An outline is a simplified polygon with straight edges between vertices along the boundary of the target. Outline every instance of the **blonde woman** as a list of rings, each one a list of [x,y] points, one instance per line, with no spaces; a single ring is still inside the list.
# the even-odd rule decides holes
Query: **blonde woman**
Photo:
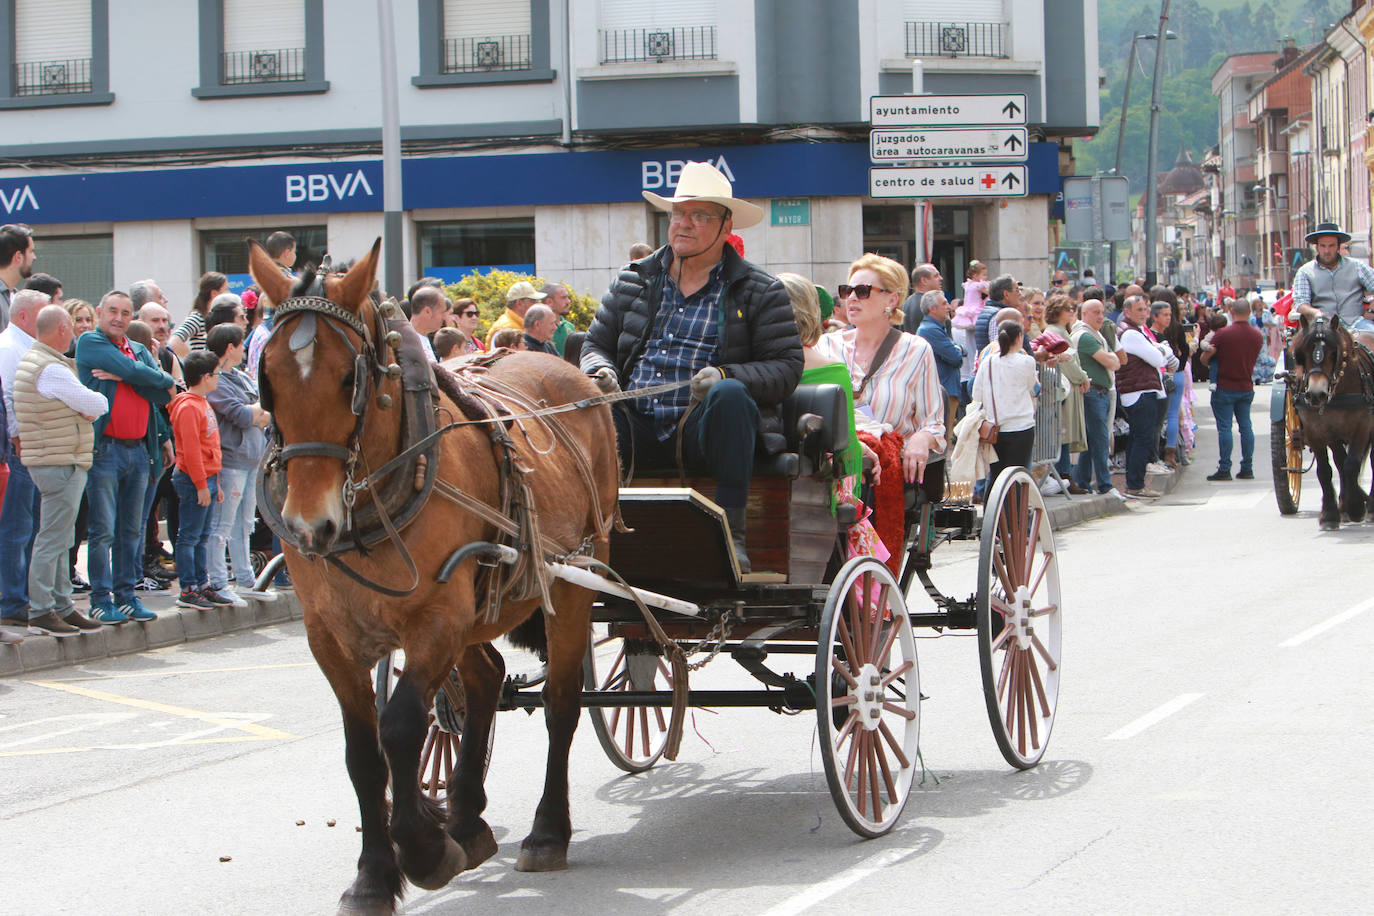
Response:
[[[820,337],[815,350],[827,360],[844,363],[853,381],[857,429],[878,435],[890,430],[904,436],[902,459],[903,477],[908,484],[922,482],[932,455],[941,456],[945,447],[944,403],[934,356],[929,344],[915,335],[905,334],[892,326],[891,320],[908,293],[908,276],[903,266],[891,259],[869,253],[852,262],[847,283],[838,288],[852,327]]]

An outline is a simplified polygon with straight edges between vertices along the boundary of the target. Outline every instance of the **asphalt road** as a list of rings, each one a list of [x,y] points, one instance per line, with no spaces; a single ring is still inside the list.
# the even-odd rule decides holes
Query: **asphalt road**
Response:
[[[931,775],[912,794],[898,829],[876,841],[855,839],[830,805],[810,715],[784,717],[761,711],[694,712],[679,760],[631,778],[610,766],[585,721],[575,742],[571,777],[575,836],[566,873],[519,875],[511,867],[539,796],[545,744],[541,717],[508,712],[498,718],[488,816],[502,845],[496,858],[437,892],[410,891],[404,913],[821,913],[854,911],[1088,913],[1366,913],[1374,906],[1363,857],[1373,841],[1374,778],[1365,756],[1374,738],[1374,685],[1365,669],[1373,644],[1367,573],[1374,523],[1318,532],[1313,474],[1298,517],[1279,517],[1263,459],[1257,481],[1208,484],[1216,440],[1205,418],[1199,461],[1167,499],[1063,532],[1064,668],[1057,725],[1044,763],[1023,774],[1001,762],[984,713],[974,640],[954,635],[921,640],[922,752]],[[295,623],[0,683],[0,827],[8,852],[0,880],[0,913],[328,913],[351,880],[358,847],[356,804],[345,774],[337,709]],[[939,581],[956,594],[973,588],[976,548],[950,544],[937,555]],[[1265,391],[1255,412],[1261,457],[1268,455]],[[738,682],[729,660],[716,660],[705,679]]]

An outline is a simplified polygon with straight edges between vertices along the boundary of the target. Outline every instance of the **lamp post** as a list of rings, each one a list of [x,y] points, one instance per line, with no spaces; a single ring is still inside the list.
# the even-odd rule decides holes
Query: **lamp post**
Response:
[[[1155,242],[1156,244],[1156,224],[1158,213],[1157,185],[1158,147],[1158,125],[1160,106],[1160,94],[1163,63],[1163,47],[1157,47],[1153,73],[1147,163],[1146,213],[1146,255],[1145,276],[1147,289],[1156,284],[1157,278]],[[1170,0],[1162,0],[1158,34],[1167,34],[1166,29]]]
[[[1137,52],[1137,43],[1141,40],[1157,40],[1158,33],[1135,34],[1132,39],[1123,94],[1114,164],[1112,174],[1120,176],[1128,105]],[[1110,282],[1115,283],[1115,241],[1110,246]],[[1178,37],[1173,31],[1165,31],[1165,40],[1173,40]],[[1160,53],[1157,47],[1156,58]]]
[[[399,298],[403,289],[403,210],[401,153],[398,96],[397,64],[392,0],[378,0],[378,33],[381,85],[384,211],[383,235],[384,241],[383,290]]]

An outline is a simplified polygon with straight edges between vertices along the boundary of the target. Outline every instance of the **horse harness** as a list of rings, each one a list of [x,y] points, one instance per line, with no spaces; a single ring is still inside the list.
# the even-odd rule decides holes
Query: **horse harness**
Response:
[[[354,356],[352,407],[356,420],[345,446],[326,442],[284,443],[275,427],[257,485],[264,520],[282,541],[308,558],[321,557],[363,586],[391,598],[411,594],[419,584],[419,572],[400,534],[436,493],[498,528],[498,542],[513,546],[521,556],[514,568],[498,563],[482,564],[487,621],[496,620],[502,599],[521,600],[539,595],[550,614],[549,581],[543,558],[590,554],[593,538],[605,538],[618,517],[607,520],[600,511],[589,456],[560,423],[545,416],[562,410],[545,408],[484,374],[503,352],[475,361],[461,378],[428,362],[417,333],[389,301],[375,308],[371,323],[327,299],[318,278],[306,293],[286,299],[276,308],[272,338],[292,327],[288,344],[295,353],[314,343],[321,322],[335,332]],[[596,535],[572,549],[543,536],[528,476],[532,469],[521,460],[508,429],[517,423],[528,442],[530,436],[521,419],[537,417],[552,437],[546,452],[559,442],[569,448],[596,513]],[[347,515],[342,533],[326,551],[305,547],[284,522],[287,462],[296,457],[325,457],[343,461],[346,473],[342,497]],[[464,425],[482,425],[491,441],[500,480],[500,505],[492,506],[438,476],[440,441],[445,434]],[[373,387],[398,377],[402,384],[402,441],[399,453],[375,470],[369,469],[361,447]],[[399,588],[381,584],[352,568],[341,555],[355,550],[364,555],[382,541],[389,541],[406,564],[411,583]],[[437,426],[439,386],[455,401],[465,418]],[[271,412],[274,395],[265,373],[258,374],[262,405]],[[391,396],[379,392],[374,400],[380,410],[393,407]],[[359,505],[358,495],[368,491],[372,498]],[[513,413],[504,402],[513,402],[521,413]],[[602,400],[590,398],[569,408]],[[383,364],[389,352],[397,361]],[[357,346],[346,330],[357,336]]]
[[[1340,352],[1340,335],[1337,331],[1337,357],[1339,365],[1330,383],[1330,394],[1325,402],[1318,407],[1312,404],[1307,395],[1307,380],[1310,370],[1302,372],[1301,386],[1294,396],[1296,402],[1302,406],[1317,409],[1319,414],[1329,409],[1374,409],[1374,374],[1370,371],[1374,363],[1374,354],[1359,340],[1352,335],[1353,348],[1348,352]],[[1312,335],[1314,339],[1311,356],[1314,366],[1320,367],[1326,361],[1326,317],[1320,317],[1314,320]],[[1347,369],[1353,361],[1360,375],[1360,390],[1355,392],[1336,393]]]

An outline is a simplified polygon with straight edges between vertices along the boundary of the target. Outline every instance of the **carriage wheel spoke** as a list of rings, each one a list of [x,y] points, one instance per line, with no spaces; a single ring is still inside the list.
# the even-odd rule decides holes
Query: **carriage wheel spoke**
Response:
[[[1028,592],[1033,596],[1037,593],[1055,555],[1053,552],[1045,552],[1042,556],[1042,561],[1039,569]]]
[[[840,660],[831,655],[832,669],[842,677],[851,689],[858,690],[858,682],[856,677],[845,666]]]
[[[844,650],[846,662],[850,665],[857,665],[855,649],[844,615],[836,613],[837,632],[842,646]]]
[[[874,652],[869,656],[868,661],[877,664],[884,656],[875,651],[882,641],[882,631],[884,620],[884,609],[887,607],[890,587],[885,583],[880,586],[878,599],[871,613],[874,618],[869,641],[869,649]]]
[[[907,708],[884,700],[883,709],[898,715],[909,721],[915,720],[917,713],[913,710]]]
[[[1033,663],[1028,653],[1024,659],[1022,681],[1023,681],[1022,700],[1023,714],[1029,728],[1031,747],[1039,747],[1037,711],[1034,701],[1032,680],[1030,673]]]
[[[608,731],[613,735],[618,731],[619,721],[623,707],[612,707],[610,711],[610,718],[608,727]]]
[[[881,741],[875,735],[872,744],[890,804],[897,804],[898,796],[894,779]]]
[[[1015,592],[1015,588],[1012,582],[1010,574],[999,552],[995,547],[992,554],[992,559],[995,571],[1002,587],[1004,596],[1012,596]]]
[[[634,708],[626,708],[627,714],[625,718],[626,727],[624,739],[624,755],[626,758],[633,759],[633,752],[635,728]]]
[[[896,669],[881,680],[880,685],[884,689],[891,684],[894,680],[903,675],[914,666],[913,660],[906,660]]]
[[[846,739],[858,724],[859,718],[857,711],[851,711],[851,712],[835,738],[835,750],[838,751]]]
[[[863,730],[853,728],[858,722],[857,713],[851,713],[850,720],[846,722],[845,732],[848,733],[849,743],[843,782],[846,787],[852,784],[856,762]]]
[[[1033,568],[1035,553],[1039,543],[1039,535],[1043,512],[1039,508],[1031,510],[1031,526],[1022,563],[1022,570],[1028,573]]]
[[[1002,663],[998,678],[996,693],[999,701],[1005,696],[1007,682],[1016,652],[1009,650],[1003,655]]]
[[[612,665],[607,670],[607,677],[600,689],[604,691],[608,690],[617,689],[612,684],[628,675],[628,666],[625,665],[625,649],[623,643]]]
[[[873,659],[875,665],[883,665],[890,657],[893,645],[900,634],[900,624],[894,620],[888,629],[886,637],[883,640],[882,646],[878,654]]]
[[[1058,661],[1052,657],[1036,635],[1032,632],[1031,637],[1031,645],[1041,656],[1044,660],[1049,670],[1054,672],[1058,667]]]
[[[866,752],[868,759],[868,784],[870,789],[873,808],[873,820],[880,820],[882,811],[881,792],[876,756],[876,743],[872,732],[865,732],[866,738]]]
[[[989,596],[991,608],[996,611],[1004,617],[1009,619],[1013,616],[1014,612],[1011,606],[1004,598],[994,595]]]
[[[1033,656],[1028,656],[1028,667],[1032,678],[1032,682],[1038,707],[1042,716],[1048,719],[1051,715],[1048,699],[1039,670],[1039,667]]]
[[[644,758],[650,757],[650,734],[648,718],[648,709],[644,707],[639,708],[640,718],[641,747]]]
[[[1002,630],[994,640],[991,645],[991,652],[995,653],[1000,650],[1005,648],[1007,643],[1009,642],[1014,632],[1013,628],[1009,626],[1004,626]]]
[[[900,745],[892,734],[890,730],[885,722],[880,722],[879,727],[879,731],[887,742],[902,769],[910,768],[912,764]]]
[[[1034,617],[1040,617],[1055,613],[1059,610],[1058,604],[1052,604],[1037,608],[1031,609],[1029,616]]]

